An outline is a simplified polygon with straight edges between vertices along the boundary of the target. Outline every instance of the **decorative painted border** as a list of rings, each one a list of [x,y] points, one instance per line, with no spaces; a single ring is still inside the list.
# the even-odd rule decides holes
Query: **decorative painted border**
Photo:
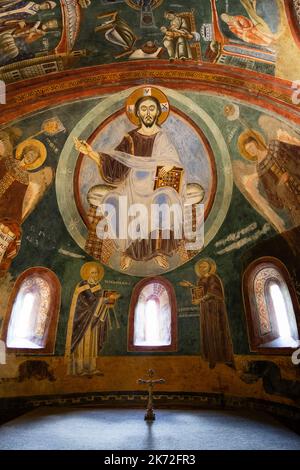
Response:
[[[288,419],[296,423],[300,423],[300,407],[249,397],[245,397],[226,395],[219,393],[205,393],[197,392],[193,393],[185,392],[164,392],[162,393],[154,393],[153,397],[156,408],[180,409],[184,408],[201,409],[249,409],[268,412]],[[71,406],[102,406],[108,408],[132,408],[136,407],[145,409],[148,396],[146,392],[135,391],[119,392],[111,391],[113,392],[104,392],[80,394],[50,395],[42,396],[18,397],[0,398],[0,411],[11,412],[16,413],[19,409],[21,414],[36,408],[44,406],[54,406],[58,407]]]
[[[146,83],[156,84],[179,90],[192,90],[201,92],[205,91],[210,93],[243,100],[249,104],[257,105],[279,114],[300,124],[300,106],[293,103],[292,98],[293,93],[291,81],[268,77],[253,71],[242,71],[232,67],[227,67],[226,71],[217,65],[204,65],[196,67],[188,66],[184,67],[175,65],[171,67],[168,62],[159,65],[154,61],[142,61],[138,64],[121,64],[106,66],[98,66],[83,68],[73,71],[67,71],[55,73],[48,75],[46,84],[44,76],[38,78],[7,85],[7,104],[1,107],[0,126],[19,118],[47,107],[69,102],[82,98],[94,97],[101,94],[118,92],[132,86],[142,85]]]

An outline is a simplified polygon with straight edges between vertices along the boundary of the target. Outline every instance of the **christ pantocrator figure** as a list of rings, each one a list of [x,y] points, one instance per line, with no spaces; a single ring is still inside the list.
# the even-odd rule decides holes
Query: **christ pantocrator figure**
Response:
[[[115,196],[116,202],[120,196],[126,196],[128,201],[128,208],[132,204],[142,204],[149,208],[153,203],[183,206],[185,201],[186,191],[185,174],[182,163],[174,146],[167,134],[160,126],[167,119],[169,112],[169,104],[166,96],[158,89],[151,87],[144,87],[136,90],[127,100],[126,107],[127,116],[137,127],[125,135],[113,152],[100,152],[96,151],[84,141],[75,140],[76,149],[94,160],[100,169],[101,177],[110,187],[108,194],[110,202]],[[117,240],[121,254],[120,266],[122,270],[127,270],[133,261],[145,262],[153,259],[161,268],[165,269],[169,268],[168,258],[176,252],[188,259],[188,255],[181,249],[184,243],[183,239],[177,238],[171,225],[169,235],[165,239],[161,230],[154,236],[151,230],[144,236],[137,239]],[[168,186],[156,188],[155,183],[157,176],[159,166],[159,177],[163,177],[174,168],[178,168],[181,175],[180,191]],[[149,226],[145,219],[145,224],[141,223],[141,226]],[[104,196],[102,203],[106,201]]]

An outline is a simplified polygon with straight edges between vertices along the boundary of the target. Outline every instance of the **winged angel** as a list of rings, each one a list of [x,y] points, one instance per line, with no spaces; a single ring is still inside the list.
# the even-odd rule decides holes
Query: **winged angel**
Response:
[[[245,159],[233,162],[233,168],[235,183],[239,189],[255,209],[280,233],[300,225],[300,168],[299,164],[300,154],[300,142],[299,135],[287,125],[267,115],[261,115],[258,123],[266,138],[262,133],[252,129],[248,129],[241,133],[238,139],[239,154]]]
[[[0,277],[4,275],[9,268],[13,258],[17,255],[20,247],[22,234],[21,225],[32,212],[40,201],[53,180],[53,170],[49,167],[40,168],[46,160],[47,152],[43,143],[35,139],[28,139],[22,142],[17,147],[14,155],[14,140],[16,136],[12,130],[8,131],[0,131]]]

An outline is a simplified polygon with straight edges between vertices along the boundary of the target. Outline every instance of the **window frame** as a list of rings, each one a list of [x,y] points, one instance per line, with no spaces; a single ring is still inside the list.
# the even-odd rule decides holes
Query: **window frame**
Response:
[[[44,267],[32,267],[21,273],[16,280],[12,291],[10,295],[6,312],[2,328],[1,338],[4,342],[8,353],[14,353],[17,355],[45,355],[54,354],[59,315],[61,302],[61,285],[59,280],[55,273],[49,269]],[[13,309],[13,306],[19,292],[20,288],[25,281],[34,274],[43,279],[47,282],[50,288],[50,294],[51,296],[49,312],[49,318],[45,330],[44,336],[46,336],[45,346],[42,348],[13,348],[7,346],[7,337],[9,324]]]
[[[158,277],[152,277],[146,278],[137,283],[134,288],[131,297],[129,309],[128,326],[128,352],[177,352],[177,306],[176,297],[173,285],[166,279],[156,276]],[[171,344],[163,346],[138,346],[134,345],[134,325],[135,309],[141,292],[147,284],[157,283],[162,285],[166,290],[170,299],[171,313]]]
[[[256,298],[254,288],[254,280],[259,271],[265,268],[275,268],[283,278],[290,295],[291,301],[293,307],[298,333],[300,339],[300,307],[294,285],[288,270],[282,261],[274,257],[266,256],[257,259],[250,263],[244,272],[242,282],[242,293],[246,318],[247,329],[250,351],[263,354],[284,355],[290,355],[294,351],[299,348],[299,345],[295,347],[264,346],[267,342],[281,338],[278,336],[272,339],[272,334],[267,334],[270,338],[264,341],[259,329],[259,322],[256,304]],[[270,322],[277,325],[277,321],[275,314],[272,308]],[[264,288],[272,281],[272,278],[268,279]],[[278,284],[278,279],[273,279]]]

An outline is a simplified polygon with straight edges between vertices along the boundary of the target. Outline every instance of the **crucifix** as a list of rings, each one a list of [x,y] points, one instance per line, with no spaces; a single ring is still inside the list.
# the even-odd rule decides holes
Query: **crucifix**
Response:
[[[166,382],[165,379],[161,378],[162,379],[156,379],[152,380],[153,376],[155,375],[155,371],[153,369],[149,369],[148,372],[149,379],[145,380],[146,379],[138,379],[138,383],[141,384],[147,384],[148,386],[148,400],[146,413],[144,419],[147,421],[154,421],[155,419],[155,414],[153,410],[153,398],[152,394],[153,386],[156,384],[162,384]]]

